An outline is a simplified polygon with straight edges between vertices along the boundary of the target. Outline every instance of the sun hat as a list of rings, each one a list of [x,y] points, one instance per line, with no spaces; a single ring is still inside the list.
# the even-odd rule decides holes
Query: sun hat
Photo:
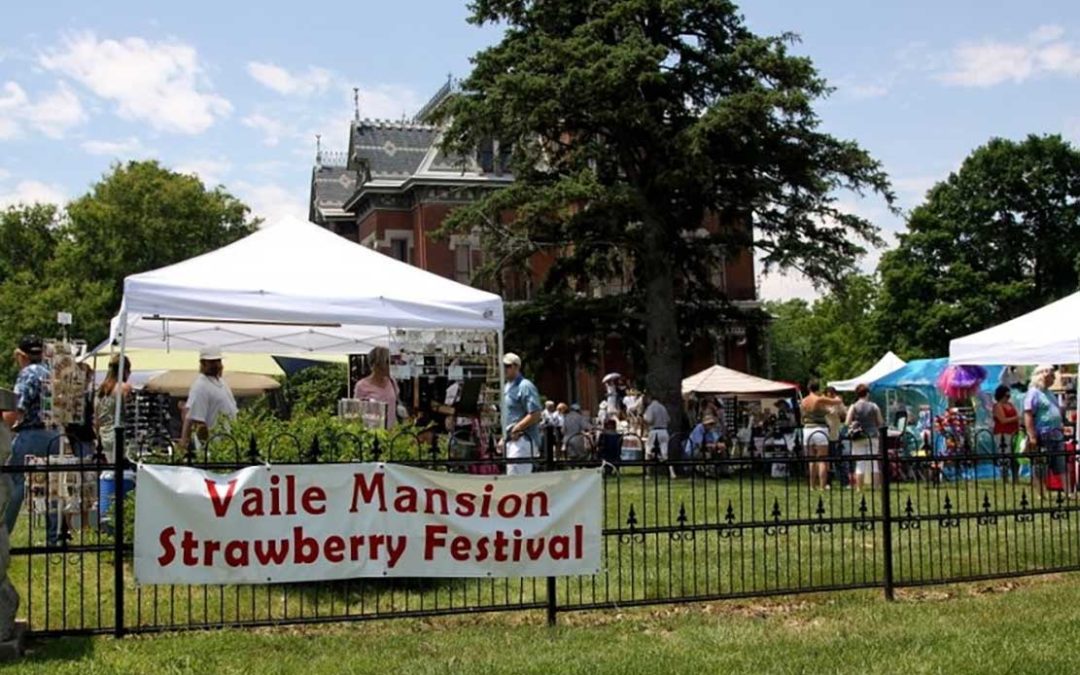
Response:
[[[199,357],[200,361],[214,361],[222,359],[222,351],[220,347],[216,346],[204,346],[199,351]]]

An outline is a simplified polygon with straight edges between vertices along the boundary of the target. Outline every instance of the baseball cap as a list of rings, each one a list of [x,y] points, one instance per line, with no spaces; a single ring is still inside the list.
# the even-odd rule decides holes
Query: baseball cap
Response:
[[[513,353],[506,353],[503,358],[503,365],[512,365],[520,367],[521,365],[521,359],[517,354]]]
[[[26,335],[20,339],[18,346],[18,350],[29,356],[34,356],[41,355],[43,351],[43,340],[39,336],[33,335]]]
[[[220,347],[214,346],[204,346],[199,351],[199,357],[200,361],[213,361],[222,359],[222,351]]]

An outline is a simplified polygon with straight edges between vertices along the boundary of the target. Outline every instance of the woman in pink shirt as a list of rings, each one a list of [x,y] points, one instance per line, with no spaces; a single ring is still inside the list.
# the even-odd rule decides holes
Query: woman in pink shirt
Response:
[[[391,428],[396,425],[397,417],[398,386],[390,375],[390,351],[384,347],[376,347],[369,353],[369,360],[372,370],[371,374],[355,383],[354,398],[360,400],[372,400],[386,404],[386,420],[387,428]]]

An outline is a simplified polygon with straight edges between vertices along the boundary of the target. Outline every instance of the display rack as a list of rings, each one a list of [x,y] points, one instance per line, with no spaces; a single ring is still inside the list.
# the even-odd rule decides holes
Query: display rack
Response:
[[[481,422],[487,428],[499,427],[497,408],[501,397],[499,353],[496,335],[488,331],[448,330],[413,330],[399,329],[390,334],[391,375],[399,385],[402,399],[412,410],[429,411],[433,403],[442,405],[448,384],[453,382],[482,380],[478,404]],[[352,355],[349,359],[350,394],[356,382],[370,372],[366,355]]]

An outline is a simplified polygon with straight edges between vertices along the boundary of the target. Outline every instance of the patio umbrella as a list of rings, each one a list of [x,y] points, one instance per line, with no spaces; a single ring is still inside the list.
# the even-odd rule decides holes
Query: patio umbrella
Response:
[[[170,370],[157,373],[146,381],[144,389],[148,391],[162,393],[180,397],[186,396],[198,375],[198,371],[188,370]],[[261,374],[236,372],[225,370],[223,378],[236,397],[244,397],[255,396],[271,390],[280,389],[280,383],[274,378]]]

